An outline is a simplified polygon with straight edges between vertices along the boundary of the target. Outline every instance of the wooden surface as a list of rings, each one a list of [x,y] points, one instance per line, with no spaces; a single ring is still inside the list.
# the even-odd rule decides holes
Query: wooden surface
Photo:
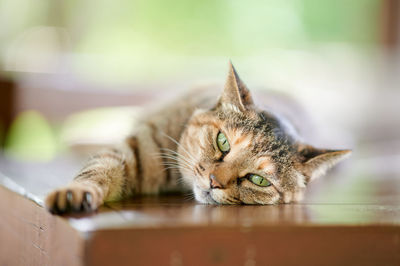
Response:
[[[0,222],[0,265],[63,265],[67,266],[72,265],[81,265],[84,257],[84,244],[82,236],[70,226],[67,220],[57,217],[51,215],[41,207],[30,201],[18,194],[0,186],[0,211],[1,215]]]
[[[1,232],[0,265],[34,265],[265,265],[269,264],[292,265],[400,265],[400,180],[396,172],[379,175],[373,173],[371,169],[360,167],[356,162],[361,160],[356,153],[354,158],[311,186],[306,198],[303,203],[271,206],[216,206],[199,204],[191,200],[189,195],[174,195],[154,197],[137,197],[121,202],[107,204],[94,214],[77,217],[62,217],[52,216],[34,202],[20,195],[33,199],[40,204],[43,196],[51,188],[67,181],[80,166],[78,162],[70,158],[63,158],[47,164],[20,163],[2,159],[0,166],[4,174],[16,176],[12,180],[2,175],[2,184],[8,188],[0,188]],[[51,180],[49,172],[58,177]]]

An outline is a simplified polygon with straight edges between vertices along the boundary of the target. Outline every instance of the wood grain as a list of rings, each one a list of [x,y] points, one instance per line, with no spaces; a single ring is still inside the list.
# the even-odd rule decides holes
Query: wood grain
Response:
[[[57,216],[53,216],[41,207],[23,197],[0,186],[0,211],[1,215],[0,222],[0,265],[64,265],[68,266],[77,265],[82,265],[83,257],[84,245],[82,236],[75,230],[68,225],[67,221]]]
[[[95,233],[88,244],[87,265],[183,265],[260,265],[400,265],[400,229],[396,227],[368,226],[364,227],[347,227],[329,226],[325,227],[303,226],[295,227],[279,226],[249,228],[239,227],[186,228],[125,230],[108,230]]]

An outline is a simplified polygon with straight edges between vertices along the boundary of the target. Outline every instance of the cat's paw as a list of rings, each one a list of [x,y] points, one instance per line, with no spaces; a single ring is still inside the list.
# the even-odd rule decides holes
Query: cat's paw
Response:
[[[56,214],[71,213],[76,213],[91,212],[97,209],[102,202],[99,191],[94,187],[89,186],[81,184],[74,184],[61,188],[57,189],[48,194],[45,199],[45,205],[48,210],[52,213]]]

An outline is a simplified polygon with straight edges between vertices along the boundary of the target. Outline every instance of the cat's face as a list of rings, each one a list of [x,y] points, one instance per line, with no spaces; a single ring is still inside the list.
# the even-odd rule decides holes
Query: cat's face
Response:
[[[232,66],[222,95],[216,107],[210,110],[199,110],[194,113],[181,137],[179,150],[181,170],[184,181],[191,186],[196,199],[201,202],[214,204],[271,204],[295,201],[300,199],[307,183],[345,156],[349,151],[320,150],[298,142],[286,132],[285,128],[278,119],[271,114],[256,108],[253,104],[249,91],[240,80]]]

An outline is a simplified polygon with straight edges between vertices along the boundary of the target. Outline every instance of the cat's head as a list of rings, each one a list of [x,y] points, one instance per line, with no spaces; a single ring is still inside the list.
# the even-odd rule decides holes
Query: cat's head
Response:
[[[194,113],[182,135],[178,152],[180,156],[181,172],[185,183],[190,185],[197,200],[204,203],[237,204],[265,204],[286,203],[300,199],[307,184],[311,181],[325,173],[325,171],[350,154],[350,150],[335,150],[319,149],[298,141],[290,134],[286,125],[271,113],[258,109],[255,105],[248,89],[240,79],[232,65],[230,63],[230,71],[222,94],[216,106],[210,110],[198,110]]]

